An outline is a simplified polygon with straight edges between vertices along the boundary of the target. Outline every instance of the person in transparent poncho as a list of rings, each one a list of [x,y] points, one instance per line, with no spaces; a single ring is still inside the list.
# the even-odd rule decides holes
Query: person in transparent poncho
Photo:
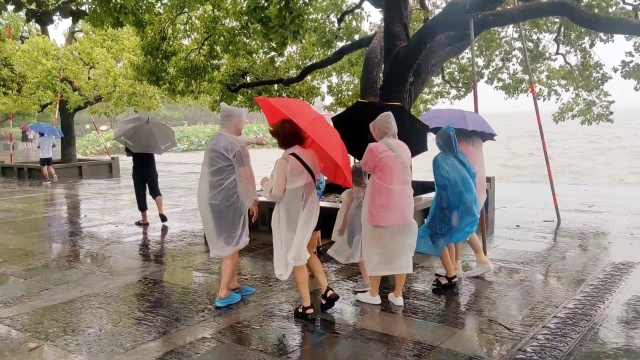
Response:
[[[308,266],[322,287],[321,303],[321,311],[326,311],[332,308],[340,297],[328,284],[323,267],[315,252],[316,243],[310,239],[318,220],[320,207],[315,184],[320,174],[320,163],[315,153],[302,147],[305,142],[305,134],[292,120],[282,120],[270,128],[270,133],[276,140],[279,147],[285,151],[281,158],[277,160],[270,177],[262,179],[262,194],[275,203],[272,219],[273,257],[274,269],[277,279],[286,280],[293,274],[303,303],[294,309],[294,317],[308,320],[315,320],[315,313],[310,301]]]
[[[454,266],[455,260],[455,248],[454,244],[466,241],[477,229],[479,218],[479,209],[475,186],[476,174],[474,168],[459,149],[454,129],[448,125],[437,132],[436,139],[436,145],[441,152],[433,158],[433,170],[436,188],[434,199],[430,207],[430,211],[426,221],[419,229],[416,250],[418,252],[440,257],[445,270],[445,274],[436,274],[436,278],[432,284],[434,288],[445,288],[457,285],[458,280]]]
[[[359,292],[365,292],[371,290],[371,285],[370,278],[365,266],[362,254],[362,208],[365,192],[366,194],[366,174],[360,164],[354,164],[351,169],[353,188],[347,190],[341,195],[342,203],[341,207],[336,218],[335,228],[338,228],[334,237],[335,244],[329,249],[328,254],[340,263],[345,264],[357,263],[361,273],[362,281],[355,285],[354,291]]]
[[[248,213],[251,213],[253,222],[257,217],[257,192],[249,155],[245,142],[240,138],[246,118],[246,110],[233,107],[221,103],[220,130],[211,137],[207,145],[202,166],[198,190],[198,205],[211,257],[221,259],[221,280],[217,298],[214,303],[216,307],[225,307],[239,302],[243,296],[248,296],[255,292],[255,288],[239,285],[237,274],[239,263],[238,252],[249,243],[249,222]]]
[[[377,117],[370,125],[371,133],[377,142],[369,144],[360,163],[364,171],[371,175],[363,202],[362,219],[362,246],[364,263],[370,276],[371,288],[368,292],[356,294],[357,301],[373,304],[381,304],[379,293],[381,276],[394,275],[395,281],[395,291],[388,295],[388,300],[396,306],[403,306],[403,289],[407,274],[413,272],[413,258],[417,237],[417,224],[413,218],[414,208],[412,181],[411,154],[407,145],[398,139],[396,122],[392,112],[385,112]]]
[[[487,187],[485,166],[483,150],[483,142],[481,138],[466,130],[456,129],[455,134],[458,141],[459,149],[473,167],[476,173],[476,180],[475,182],[477,198],[480,209],[485,205],[487,194]],[[476,266],[468,272],[463,274],[461,264],[461,247],[462,243],[455,244],[455,266],[456,276],[461,274],[467,277],[477,277],[482,276],[493,271],[493,267],[491,262],[484,253],[481,241],[475,232],[468,238],[468,244],[472,249],[476,257]],[[436,271],[437,275],[442,276],[446,275],[444,268]]]

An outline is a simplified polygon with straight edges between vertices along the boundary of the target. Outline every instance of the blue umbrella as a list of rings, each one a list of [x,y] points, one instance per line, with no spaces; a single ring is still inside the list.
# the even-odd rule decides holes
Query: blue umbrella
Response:
[[[33,131],[47,135],[51,135],[57,137],[62,137],[64,136],[60,128],[52,125],[38,122],[27,126]]]
[[[420,116],[420,120],[427,124],[432,132],[436,133],[442,128],[446,126],[450,126],[456,129],[462,130],[466,130],[480,137],[484,143],[489,140],[494,140],[497,135],[490,125],[483,117],[476,113],[459,109],[433,109]]]

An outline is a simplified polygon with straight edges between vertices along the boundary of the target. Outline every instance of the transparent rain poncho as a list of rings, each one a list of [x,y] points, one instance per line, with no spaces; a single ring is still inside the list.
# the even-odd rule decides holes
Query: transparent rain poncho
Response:
[[[246,110],[233,107],[221,103],[221,111],[220,130],[210,138],[206,148],[200,176],[198,191],[198,205],[203,225],[210,251],[210,256],[214,258],[223,258],[245,247],[249,241],[249,226],[248,210],[257,198],[255,180],[251,165],[249,153],[244,142],[240,137],[246,118]]]
[[[479,220],[479,208],[476,195],[475,180],[476,175],[473,167],[459,149],[454,129],[448,126],[441,129],[436,136],[436,143],[440,151],[433,160],[433,169],[436,188],[435,196],[430,208],[426,223],[419,228],[416,252],[435,256],[439,256],[447,244],[465,241],[476,231]]]
[[[476,190],[478,201],[480,208],[484,206],[487,196],[487,188],[485,164],[483,150],[483,142],[480,137],[464,130],[456,130],[456,135],[460,151],[463,153],[473,167],[476,173]]]
[[[357,263],[363,259],[362,254],[362,212],[364,196],[366,191],[366,174],[359,163],[352,166],[351,171],[353,182],[353,188],[347,190],[341,195],[342,203],[337,215],[332,238],[336,243],[329,249],[328,254],[337,261],[344,264]],[[338,235],[338,231],[343,224],[345,213],[347,214],[347,219],[346,230],[343,236]]]
[[[295,266],[305,265],[310,255],[307,249],[307,245],[318,220],[320,208],[316,188],[316,183],[321,167],[319,160],[313,151],[298,146],[294,146],[284,152],[281,158],[277,160],[268,182],[263,185],[263,194],[276,204],[272,215],[273,262],[275,275],[279,280],[288,280]],[[314,174],[313,178],[299,161],[291,153],[296,154],[307,164]]]

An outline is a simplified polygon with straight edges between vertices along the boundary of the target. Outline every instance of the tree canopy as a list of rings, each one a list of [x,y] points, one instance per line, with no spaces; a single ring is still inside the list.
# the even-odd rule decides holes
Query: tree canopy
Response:
[[[460,100],[471,92],[470,35],[469,19],[473,19],[478,62],[477,77],[512,99],[528,93],[522,46],[516,24],[522,23],[539,97],[542,101],[557,101],[560,105],[555,121],[578,120],[587,124],[611,121],[613,99],[604,87],[615,73],[636,82],[636,90],[640,90],[640,68],[637,64],[640,4],[629,0],[521,0],[517,1],[495,0],[333,0],[321,1],[299,0],[165,0],[160,2],[148,0],[60,0],[54,1],[4,0],[5,3],[20,3],[35,24],[47,23],[57,16],[77,22],[83,20],[99,28],[133,28],[141,40],[139,44],[140,57],[135,67],[136,74],[167,94],[206,101],[214,108],[222,101],[256,108],[252,98],[257,95],[299,97],[311,102],[317,96],[333,98],[332,109],[342,108],[359,98],[401,103],[419,113],[438,102]],[[594,52],[594,46],[614,42],[614,34],[627,35],[633,46],[616,68],[606,68]],[[367,2],[383,15],[379,21],[371,19],[362,9]],[[41,11],[29,13],[35,7]]]

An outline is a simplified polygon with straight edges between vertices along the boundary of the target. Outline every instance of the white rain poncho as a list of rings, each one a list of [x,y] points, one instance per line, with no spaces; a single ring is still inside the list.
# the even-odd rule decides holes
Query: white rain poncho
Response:
[[[455,131],[458,142],[459,149],[467,158],[473,167],[476,173],[476,190],[479,207],[482,208],[486,202],[487,194],[487,188],[485,164],[483,150],[483,142],[480,137],[469,133],[465,131]]]
[[[363,201],[366,190],[366,174],[360,165],[356,164],[351,169],[353,184],[353,189],[346,190],[342,195],[342,204],[337,216],[334,228],[334,234],[336,243],[329,249],[328,254],[341,263],[345,264],[358,263],[363,259],[362,254],[362,215]],[[346,230],[343,236],[339,236],[337,233],[343,223],[345,211],[347,214],[347,219]]]
[[[315,182],[320,174],[320,164],[318,158],[312,151],[298,146],[294,146],[284,152],[282,158],[278,159],[267,183],[263,187],[264,194],[270,200],[276,202],[272,217],[273,259],[275,275],[279,280],[286,280],[290,277],[294,266],[306,265],[309,255],[307,247],[319,216],[319,200],[317,195]],[[296,153],[310,167],[314,174],[313,178],[301,163],[290,154]]]
[[[206,148],[200,176],[198,191],[198,205],[203,225],[210,251],[210,256],[214,258],[223,258],[245,247],[249,241],[249,226],[248,210],[257,198],[255,180],[251,165],[249,153],[243,141],[239,138],[246,120],[246,110],[232,107],[222,103],[221,110],[220,131],[214,134],[209,141]]]

